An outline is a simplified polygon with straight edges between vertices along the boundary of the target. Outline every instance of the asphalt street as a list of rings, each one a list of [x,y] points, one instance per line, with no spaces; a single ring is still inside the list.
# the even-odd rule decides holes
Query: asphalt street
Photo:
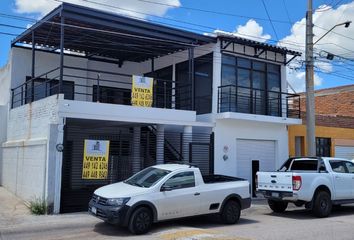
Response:
[[[31,215],[25,205],[18,199],[4,189],[0,187],[0,239],[4,240],[37,239],[35,240],[50,239],[149,239],[174,240],[198,239],[207,240],[211,239],[234,240],[277,240],[294,239],[349,240],[354,240],[354,205],[344,206],[335,210],[330,218],[320,219],[313,217],[311,213],[303,208],[296,208],[292,205],[284,214],[275,214],[271,212],[265,202],[260,200],[254,201],[251,208],[244,211],[238,224],[234,225],[224,225],[209,217],[199,217],[155,224],[150,233],[142,236],[131,235],[126,229],[106,224],[100,220],[86,213],[64,214],[59,215],[37,216]]]

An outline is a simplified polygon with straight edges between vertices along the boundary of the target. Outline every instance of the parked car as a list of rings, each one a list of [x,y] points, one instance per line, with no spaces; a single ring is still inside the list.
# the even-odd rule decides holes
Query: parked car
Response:
[[[192,165],[180,164],[163,164],[149,167],[139,172],[123,182],[108,185],[100,188],[95,191],[92,198],[89,203],[89,213],[109,223],[128,227],[131,232],[135,234],[142,234],[147,232],[153,223],[167,220],[209,214],[218,214],[223,223],[230,224],[234,224],[239,220],[241,210],[249,208],[251,203],[250,194],[250,185],[248,181],[239,178],[220,175],[211,175],[203,176],[198,168]]]
[[[286,210],[289,202],[293,202],[297,206],[304,206],[312,210],[315,216],[320,217],[326,217],[330,215],[333,205],[338,205],[350,203],[354,203],[354,163],[349,160],[337,158],[310,158],[306,157],[302,158],[289,158],[277,172],[257,172],[257,191],[263,194],[268,200],[269,207],[275,212],[282,212]]]

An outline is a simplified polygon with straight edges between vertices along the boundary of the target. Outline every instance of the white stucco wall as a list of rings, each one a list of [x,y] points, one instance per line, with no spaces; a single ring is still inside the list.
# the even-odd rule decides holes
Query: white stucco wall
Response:
[[[3,163],[2,158],[3,160],[2,151],[2,143],[6,141],[7,133],[8,112],[10,95],[11,72],[11,56],[10,54],[9,59],[10,59],[7,64],[0,68],[0,185],[2,185],[2,179]]]
[[[6,140],[7,130],[7,115],[8,109],[7,105],[0,105],[0,187],[2,184],[2,172],[4,168],[3,167],[3,157],[2,142],[3,144]]]
[[[236,139],[263,140],[272,140],[276,141],[276,157],[275,162],[277,167],[288,158],[288,136],[286,124],[280,124],[257,122],[238,120],[228,120],[224,119],[222,120],[216,120],[215,133],[215,173],[218,173],[233,176],[237,176]],[[227,154],[229,158],[225,161],[223,160],[224,150],[224,146],[228,146],[228,150]],[[250,146],[250,153],[252,150],[252,146]]]
[[[2,184],[9,190],[26,201],[30,201],[36,198],[48,199],[51,205],[54,198],[53,193],[53,182],[55,173],[52,167],[56,164],[55,148],[57,132],[57,127],[61,121],[58,116],[58,101],[63,97],[55,95],[50,97],[10,110],[9,115],[7,141],[2,144],[3,150],[3,159]]]

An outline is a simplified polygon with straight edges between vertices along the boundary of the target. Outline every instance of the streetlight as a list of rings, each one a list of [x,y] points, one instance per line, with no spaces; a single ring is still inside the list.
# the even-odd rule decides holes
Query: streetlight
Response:
[[[314,65],[313,50],[313,46],[317,43],[330,32],[335,28],[342,25],[346,28],[350,27],[351,21],[347,21],[339,24],[337,24],[330,29],[313,44],[313,33],[312,10],[312,0],[308,0],[308,8],[306,16],[307,21],[306,22],[306,54],[305,52],[306,59],[305,64],[306,62],[306,120],[307,148],[307,152],[309,156],[316,156],[316,149],[315,126],[315,107],[314,84]]]
[[[313,45],[315,45],[317,43],[330,32],[335,28],[339,26],[345,25],[343,26],[346,28],[348,28],[352,22],[353,21],[348,21],[338,24],[335,25],[330,29],[316,41]]]

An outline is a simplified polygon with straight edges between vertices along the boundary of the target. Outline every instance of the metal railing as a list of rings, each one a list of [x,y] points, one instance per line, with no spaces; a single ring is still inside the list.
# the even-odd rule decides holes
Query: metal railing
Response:
[[[131,101],[132,75],[92,69],[88,69],[76,67],[64,66],[62,86],[60,86],[59,76],[60,68],[56,68],[38,76],[26,80],[26,82],[12,89],[12,108],[14,108],[59,93],[63,93],[65,99],[96,102],[127,105],[131,105]],[[191,84],[180,84],[171,80],[154,78],[153,87],[153,100],[152,107],[160,108],[177,109],[192,110],[191,99]]]
[[[300,95],[274,91],[268,91],[264,90],[238,86],[234,85],[227,85],[223,86],[218,86],[218,112],[234,112],[254,114],[273,116],[293,118],[301,118],[300,105]]]

